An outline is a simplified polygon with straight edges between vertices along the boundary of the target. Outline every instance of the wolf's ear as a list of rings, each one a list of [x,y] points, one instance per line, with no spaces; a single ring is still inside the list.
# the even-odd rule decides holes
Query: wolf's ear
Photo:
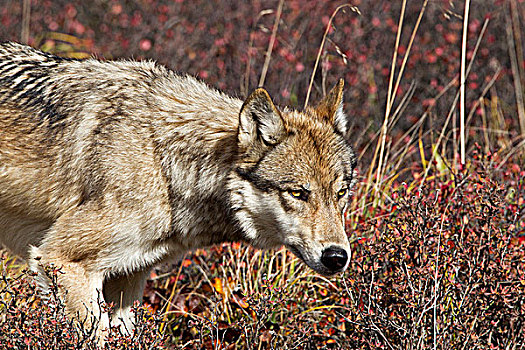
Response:
[[[285,134],[283,121],[280,113],[273,103],[267,91],[262,88],[258,88],[246,99],[241,109],[239,123],[239,131],[238,138],[240,145],[248,148],[260,139],[267,145],[274,145],[280,142],[283,138]]]
[[[333,123],[335,129],[341,133],[341,134],[346,135],[347,131],[347,118],[343,111],[343,94],[344,80],[340,79],[339,81],[325,97],[319,102],[315,108],[317,114],[327,119],[331,123]]]

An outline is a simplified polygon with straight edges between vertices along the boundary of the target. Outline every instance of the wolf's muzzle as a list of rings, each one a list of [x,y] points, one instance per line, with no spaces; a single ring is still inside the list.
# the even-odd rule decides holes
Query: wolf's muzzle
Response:
[[[345,249],[340,248],[332,246],[325,249],[322,254],[321,259],[322,264],[331,271],[336,272],[340,271],[346,266],[348,259],[348,255]]]

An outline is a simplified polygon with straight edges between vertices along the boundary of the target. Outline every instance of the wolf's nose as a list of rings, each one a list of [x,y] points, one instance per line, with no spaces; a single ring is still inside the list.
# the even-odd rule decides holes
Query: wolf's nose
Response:
[[[336,247],[329,247],[324,250],[321,257],[321,262],[329,269],[334,272],[336,272],[344,268],[346,264],[348,259],[348,255],[345,249],[340,248]]]

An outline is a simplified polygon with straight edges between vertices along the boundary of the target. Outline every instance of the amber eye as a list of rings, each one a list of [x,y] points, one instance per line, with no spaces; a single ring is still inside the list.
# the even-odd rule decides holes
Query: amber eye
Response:
[[[346,189],[342,189],[337,192],[338,199],[340,199],[346,195],[348,191],[348,189],[344,188]]]
[[[291,196],[295,198],[301,198],[303,193],[301,192],[303,191],[297,190],[291,190],[289,191],[288,191]]]
[[[306,201],[308,196],[306,192],[302,190],[289,190],[288,192],[293,198],[301,200]]]

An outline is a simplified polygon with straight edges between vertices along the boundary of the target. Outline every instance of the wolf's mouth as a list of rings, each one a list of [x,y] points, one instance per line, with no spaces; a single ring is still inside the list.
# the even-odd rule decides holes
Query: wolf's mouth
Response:
[[[309,265],[303,255],[299,249],[292,245],[286,245],[287,248],[295,255],[308,265]]]
[[[313,259],[306,259],[305,256],[298,247],[289,244],[285,246],[295,255],[300,259],[309,267],[313,270],[318,273],[326,276],[330,276],[342,271],[341,269],[333,270],[324,266],[322,262],[318,260],[318,262]]]
[[[310,259],[306,259],[300,249],[295,246],[291,245],[286,245],[287,248],[295,255],[300,259],[309,267],[316,272],[321,274],[324,275],[331,275],[335,272],[332,272],[325,268],[322,264],[318,263],[315,262]]]

